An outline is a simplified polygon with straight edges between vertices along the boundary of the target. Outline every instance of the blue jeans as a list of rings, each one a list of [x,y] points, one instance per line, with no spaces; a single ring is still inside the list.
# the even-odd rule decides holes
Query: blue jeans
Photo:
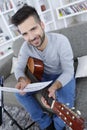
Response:
[[[56,129],[57,130],[62,130],[65,125],[63,121],[64,120],[61,120],[58,116],[57,117],[54,113],[53,118],[49,117],[48,114],[45,113],[42,109],[38,102],[34,97],[33,94],[35,93],[26,93],[25,95],[21,95],[18,93],[16,93],[16,97],[17,99],[23,106],[30,115],[33,120],[38,123],[40,127],[42,130],[47,127],[51,124],[52,120],[54,121],[54,125]],[[57,100],[62,103],[67,104],[65,103],[69,103],[69,106],[70,108],[73,107],[74,103],[75,95],[75,79],[73,78],[69,83],[60,89],[56,91],[56,100]],[[59,75],[49,75],[51,76],[44,74],[42,80],[43,81],[47,81],[51,80],[55,81],[58,76]]]

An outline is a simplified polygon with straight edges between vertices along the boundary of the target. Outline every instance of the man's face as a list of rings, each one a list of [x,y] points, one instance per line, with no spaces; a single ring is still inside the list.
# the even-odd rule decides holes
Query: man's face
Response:
[[[41,21],[40,23],[35,20],[34,17],[30,16],[32,17],[27,18],[24,22],[19,25],[18,24],[18,28],[20,32],[23,36],[25,40],[31,44],[33,46],[38,48],[39,47],[42,45],[45,39],[44,26],[44,25]]]

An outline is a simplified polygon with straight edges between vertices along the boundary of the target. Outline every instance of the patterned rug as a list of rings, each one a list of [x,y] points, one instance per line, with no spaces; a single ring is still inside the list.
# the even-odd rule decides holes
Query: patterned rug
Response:
[[[22,128],[20,128],[14,123],[13,122],[10,117],[5,113],[7,112],[3,112],[3,122],[1,127],[0,125],[0,130],[39,130],[39,128],[37,124],[36,123],[32,126],[30,128],[26,129],[32,122],[32,121],[28,113],[27,114],[23,108],[19,108],[15,106],[16,107],[10,106],[5,106],[5,111],[6,109],[8,113],[9,112],[11,116],[15,119],[20,126]]]
[[[9,113],[17,122],[20,126],[22,128],[20,128],[14,123],[13,122],[6,113],[7,112],[3,112],[3,123],[1,127],[0,125],[0,130],[40,130],[37,124],[36,123],[32,126],[30,128],[26,129],[32,122],[32,121],[28,113],[26,112],[25,111],[23,108],[14,106],[15,107],[11,106],[5,106],[5,111],[6,109],[8,113],[9,111]],[[86,130],[87,130],[87,126],[86,125],[85,129],[83,129]],[[66,130],[70,130],[67,126]],[[85,124],[87,125],[87,123]]]

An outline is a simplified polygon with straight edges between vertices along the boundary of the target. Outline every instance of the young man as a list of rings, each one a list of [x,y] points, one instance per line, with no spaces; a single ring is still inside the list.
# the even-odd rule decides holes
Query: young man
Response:
[[[42,79],[42,81],[47,81],[52,80],[54,81],[52,85],[48,88],[49,94],[48,96],[53,98],[59,101],[64,104],[69,103],[69,107],[71,107],[74,105],[75,89],[74,69],[73,66],[73,55],[71,47],[69,42],[67,38],[64,36],[60,34],[50,33],[45,33],[44,28],[45,30],[44,24],[40,19],[40,18],[35,8],[25,5],[27,6],[24,6],[16,12],[12,18],[12,23],[17,26],[19,31],[22,35],[25,40],[20,50],[20,52],[18,58],[18,64],[15,71],[15,75],[18,82],[16,86],[16,88],[21,89],[25,89],[26,85],[30,83],[30,81],[26,76],[24,72],[27,62],[27,61],[29,57],[33,57],[42,60],[44,64],[44,73]],[[65,125],[63,121],[57,116],[56,117],[55,113],[52,119],[47,115],[49,114],[44,113],[41,107],[35,98],[34,99],[33,93],[21,93],[16,95],[17,98],[29,113],[30,114],[32,119],[39,124],[41,130],[63,130]],[[42,97],[42,101],[45,106],[49,107],[47,104],[46,100]]]

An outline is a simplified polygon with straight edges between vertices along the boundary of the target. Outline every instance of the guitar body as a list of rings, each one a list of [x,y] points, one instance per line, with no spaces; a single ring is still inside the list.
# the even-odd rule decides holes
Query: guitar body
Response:
[[[44,71],[44,66],[43,62],[39,59],[34,58],[30,57],[29,56],[27,64],[28,68],[35,77],[36,77],[40,82]]]
[[[55,114],[61,118],[72,130],[84,130],[84,119],[82,118],[66,106],[63,104],[57,101],[53,100],[53,98],[49,98],[48,96],[48,92],[47,90],[43,90],[43,93],[42,94],[48,102],[48,103],[51,107],[51,108]],[[35,77],[40,81],[42,77],[44,70],[44,66],[42,61],[38,59],[30,57],[29,58],[27,64],[28,68],[32,74],[33,77]],[[32,82],[36,82],[36,80],[35,80]],[[32,78],[30,77],[29,77],[30,79]]]

